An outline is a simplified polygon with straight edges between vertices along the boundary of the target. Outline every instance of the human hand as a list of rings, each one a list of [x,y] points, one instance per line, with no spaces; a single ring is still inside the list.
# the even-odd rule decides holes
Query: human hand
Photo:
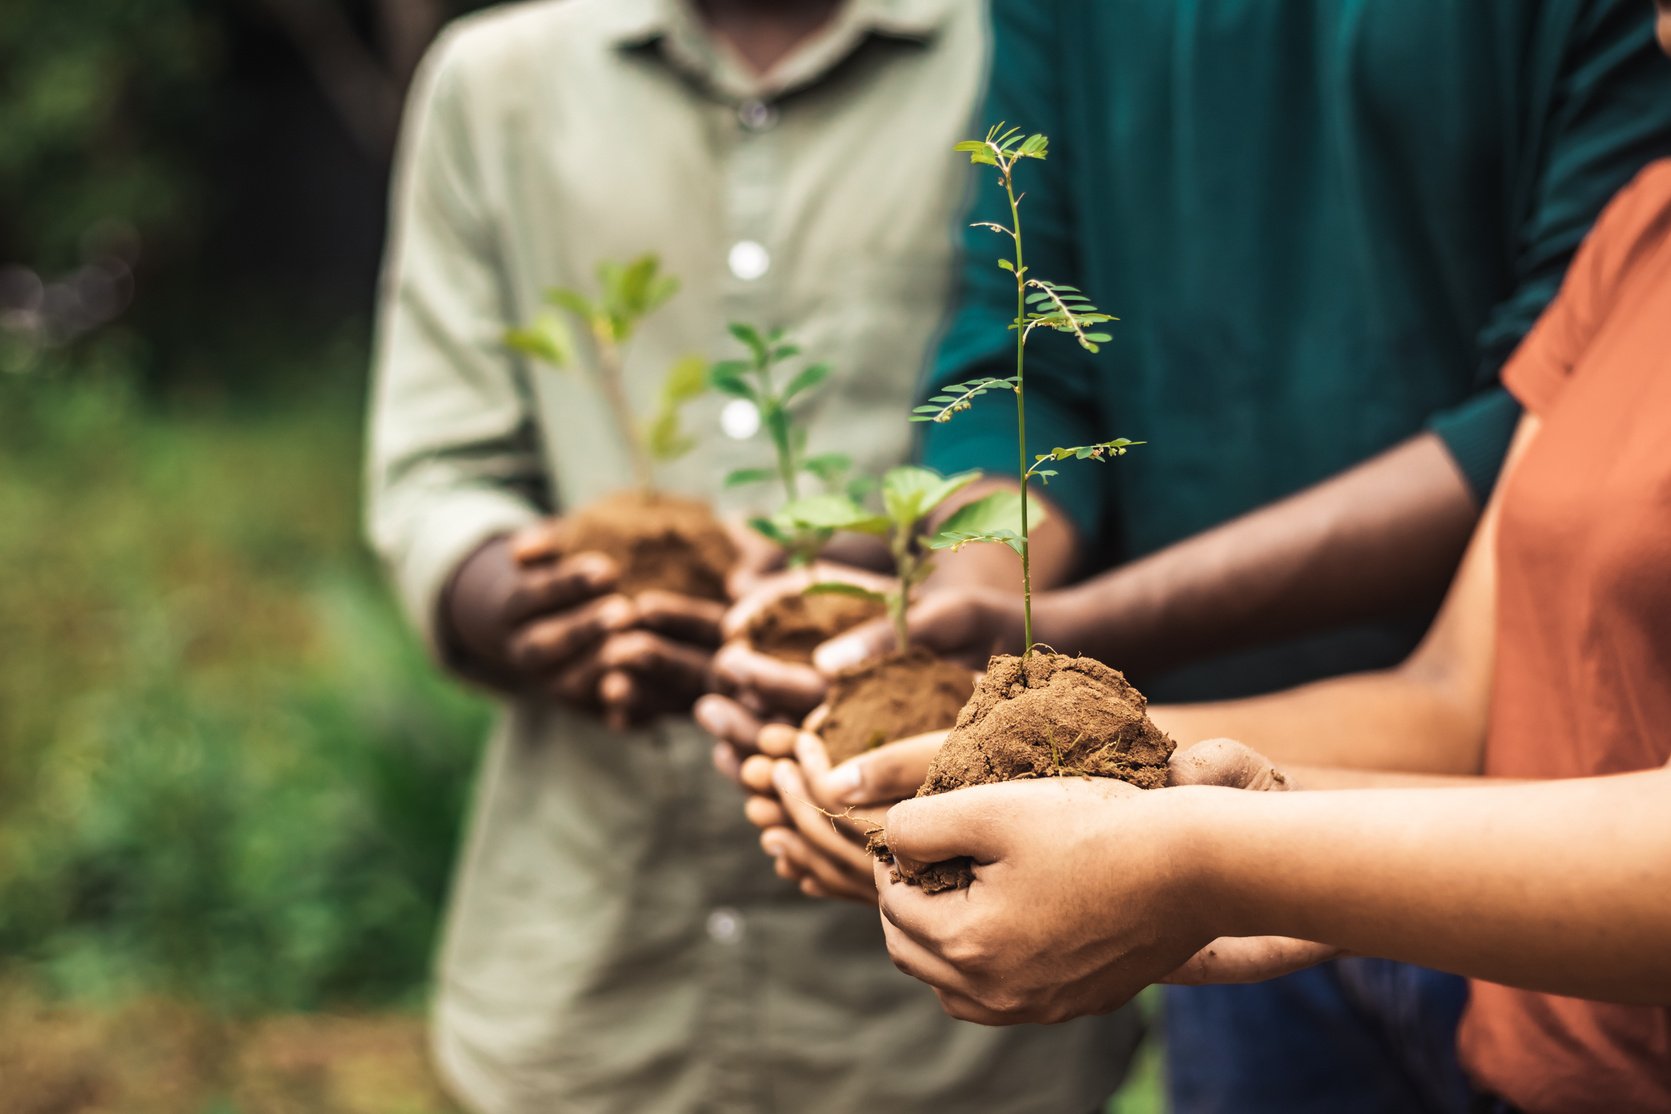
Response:
[[[976,863],[974,884],[962,893],[933,895],[891,878],[888,864],[874,865],[889,951],[897,966],[933,986],[948,1014],[984,1024],[1046,1023],[1115,1010],[1141,989],[1174,973],[1212,940],[1211,902],[1199,870],[1197,803],[1214,789],[1143,790],[1109,779],[1050,778],[979,786],[901,802],[886,815],[887,841],[896,858],[921,864],[968,856]]]
[[[942,658],[963,663],[976,671],[984,669],[993,653],[1022,648],[1023,624],[1021,603],[1014,593],[976,585],[927,589],[907,611],[907,627],[912,646],[925,648]],[[814,665],[827,676],[898,649],[898,640],[891,622],[878,618],[827,642],[814,653]]]

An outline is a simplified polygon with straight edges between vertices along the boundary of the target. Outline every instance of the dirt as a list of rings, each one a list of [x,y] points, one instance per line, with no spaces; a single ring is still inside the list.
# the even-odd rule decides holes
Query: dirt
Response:
[[[1007,655],[992,658],[987,671],[934,760],[918,796],[927,796],[975,785],[1052,776],[1110,777],[1147,789],[1162,787],[1167,781],[1167,763],[1176,745],[1148,719],[1146,698],[1117,671],[1091,658],[1036,652],[1025,659]],[[894,878],[921,886],[928,892],[965,888],[975,880],[971,860],[961,859],[924,865],[895,863]],[[871,850],[891,862],[883,832],[871,836]]]
[[[613,494],[573,514],[568,521],[571,529],[565,544],[570,551],[599,551],[615,560],[620,568],[619,590],[629,595],[656,589],[722,602],[727,601],[726,578],[737,557],[736,546],[720,521],[705,503],[668,494],[635,491]]]
[[[823,642],[885,613],[885,606],[879,601],[833,593],[793,593],[780,598],[764,608],[748,623],[745,632],[748,641],[759,652],[787,661],[810,663],[814,649]]]
[[[969,668],[945,661],[919,649],[870,661],[840,673],[832,680],[827,698],[829,710],[819,730],[833,764],[862,753],[882,743],[952,726],[974,689],[974,677]]]

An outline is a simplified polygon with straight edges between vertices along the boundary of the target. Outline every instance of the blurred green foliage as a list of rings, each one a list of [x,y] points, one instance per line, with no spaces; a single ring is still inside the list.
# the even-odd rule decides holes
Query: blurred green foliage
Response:
[[[191,151],[215,102],[211,87],[224,71],[224,40],[218,7],[190,0],[7,0],[0,26],[0,185],[1,255],[53,272],[76,266],[86,254],[85,237],[103,226],[125,225],[165,240],[184,231],[202,203],[197,159]]]
[[[341,396],[294,403],[258,398],[170,407],[139,399],[119,357],[100,360],[95,345],[62,374],[0,375],[0,893],[0,955],[55,993],[114,1000],[147,991],[187,996],[231,1012],[410,1001],[422,988],[485,709],[438,677],[406,631],[358,538],[358,451],[363,353],[351,343],[331,358],[344,370]]]

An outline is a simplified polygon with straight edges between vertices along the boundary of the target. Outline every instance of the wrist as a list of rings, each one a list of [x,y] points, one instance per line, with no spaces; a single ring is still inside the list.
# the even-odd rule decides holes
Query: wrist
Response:
[[[1256,912],[1247,907],[1247,894],[1241,883],[1249,878],[1270,880],[1271,873],[1264,865],[1248,862],[1255,817],[1248,814],[1265,794],[1214,786],[1187,786],[1149,791],[1159,804],[1163,799],[1167,807],[1162,825],[1168,861],[1171,866],[1174,903],[1182,922],[1204,937],[1263,935],[1266,931],[1256,926]]]

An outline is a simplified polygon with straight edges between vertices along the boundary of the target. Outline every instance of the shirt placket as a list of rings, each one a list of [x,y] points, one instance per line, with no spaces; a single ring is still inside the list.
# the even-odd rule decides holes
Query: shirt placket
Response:
[[[713,838],[703,842],[725,851],[708,864],[715,902],[704,921],[709,982],[708,1014],[712,1072],[707,1108],[716,1114],[770,1110],[770,1087],[761,1067],[773,1060],[762,1048],[768,963],[764,953],[769,944],[760,926],[750,923],[749,906],[739,888],[739,865],[722,834],[733,827],[738,802],[728,793],[711,793],[708,798],[707,822]],[[775,284],[782,279],[783,263],[777,256],[775,206],[781,194],[782,161],[779,106],[766,95],[728,97],[715,109],[726,114],[722,133],[731,139],[718,165],[724,181],[724,230],[719,242],[723,258],[717,261],[725,320],[769,328],[781,318]],[[753,403],[735,398],[720,413],[721,428],[728,438],[739,442],[755,436],[761,418]],[[747,866],[768,870],[764,861]]]

